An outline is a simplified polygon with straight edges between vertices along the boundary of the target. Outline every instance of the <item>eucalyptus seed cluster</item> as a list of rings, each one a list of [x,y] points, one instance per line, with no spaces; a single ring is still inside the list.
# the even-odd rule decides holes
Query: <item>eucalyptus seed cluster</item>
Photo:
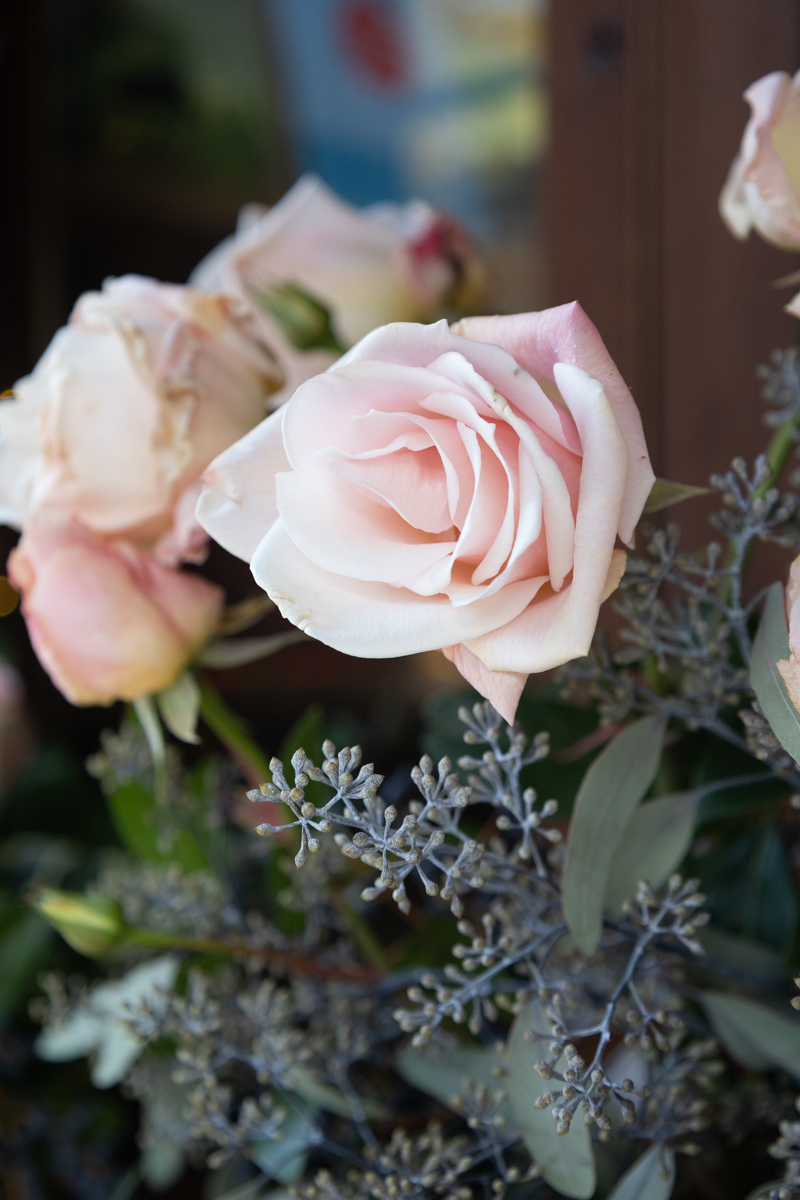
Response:
[[[785,1120],[779,1123],[779,1139],[769,1147],[769,1152],[772,1157],[785,1162],[784,1176],[781,1182],[763,1191],[763,1200],[796,1200],[800,1193],[800,1122]],[[800,1112],[800,1096],[794,1104]]]
[[[703,550],[689,554],[680,549],[680,527],[672,522],[664,528],[645,526],[647,556],[630,556],[614,605],[624,623],[612,646],[602,632],[596,635],[589,657],[564,667],[560,672],[566,698],[591,697],[605,722],[620,721],[632,712],[663,713],[691,730],[704,729],[758,757],[779,774],[793,777],[797,774],[754,707],[749,680],[752,620],[762,595],[744,599],[743,578],[754,544],[767,540],[792,549],[798,546],[796,519],[798,496],[769,487],[771,469],[766,456],[761,454],[750,469],[743,458],[735,458],[728,473],[710,477],[721,506],[710,521],[726,538],[726,546],[711,541]],[[744,728],[737,729],[728,718],[738,709]]]
[[[363,765],[360,746],[338,751],[329,740],[323,744],[324,765],[317,767],[302,748],[292,756],[293,786],[288,782],[283,765],[275,758],[271,763],[272,782],[248,793],[251,801],[280,801],[288,807],[294,819],[282,825],[261,824],[256,831],[264,836],[299,828],[301,841],[294,861],[298,869],[322,849],[318,834],[331,833],[336,825],[344,828],[333,837],[343,855],[377,872],[377,879],[361,891],[362,900],[373,901],[388,891],[404,915],[412,911],[408,887],[413,880],[428,897],[442,896],[456,917],[464,915],[463,893],[478,890],[505,891],[516,875],[548,875],[536,838],[546,846],[560,840],[561,832],[542,823],[558,809],[551,799],[538,809],[535,790],[520,788],[521,770],[544,757],[548,749],[547,735],[539,735],[531,742],[519,728],[508,729],[505,747],[502,743],[501,718],[487,702],[458,713],[468,727],[465,741],[490,745],[480,760],[468,755],[459,760],[459,766],[471,772],[468,786],[464,784],[447,756],[436,764],[425,754],[411,772],[411,781],[420,798],[411,800],[401,819],[395,805],[384,806],[378,790],[383,780],[371,764]],[[459,827],[465,809],[475,803],[487,803],[499,810],[497,826],[512,844],[510,852],[502,841],[489,850]],[[309,781],[329,785],[334,795],[320,807],[305,798]]]

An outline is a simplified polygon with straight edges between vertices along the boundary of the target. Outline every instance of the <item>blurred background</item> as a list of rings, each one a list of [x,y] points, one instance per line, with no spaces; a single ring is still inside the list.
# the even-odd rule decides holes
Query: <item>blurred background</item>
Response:
[[[420,197],[459,216],[481,245],[490,267],[493,311],[513,312],[579,300],[599,329],[639,403],[657,474],[700,485],[738,454],[753,454],[765,441],[755,368],[773,348],[797,341],[797,324],[781,312],[790,295],[771,286],[799,262],[757,240],[737,244],[718,219],[717,199],[748,115],[740,93],[766,71],[800,67],[800,0],[445,0],[5,0],[0,18],[0,391],[30,370],[80,293],[128,271],[182,283],[202,257],[234,228],[239,207],[250,201],[273,204],[303,172],[313,171],[353,204]],[[0,1017],[19,1008],[37,972],[53,953],[48,931],[13,900],[21,877],[80,885],[114,837],[98,789],[82,768],[103,727],[119,722],[116,710],[77,710],[65,703],[36,663],[18,613],[0,624],[0,648],[24,676],[0,690],[0,784]],[[271,752],[312,701],[322,701],[333,738],[362,741],[391,766],[412,762],[423,723],[436,732],[436,690],[458,687],[458,677],[439,654],[379,664],[349,658],[307,643],[215,679]],[[134,1120],[122,1101],[86,1092],[77,1109],[66,1101],[86,1083],[81,1066],[60,1075],[59,1097],[32,1101],[19,1118],[0,1112],[8,1156],[44,1121],[57,1130],[58,1184],[42,1194],[105,1200],[110,1195],[99,1145],[129,1141]],[[215,550],[206,569],[238,599],[254,590],[246,566]],[[0,1079],[34,1071],[22,1042],[0,1034]],[[708,539],[703,501],[679,514],[695,545]],[[1,531],[0,559],[16,538]],[[63,1182],[94,1177],[96,1188]]]

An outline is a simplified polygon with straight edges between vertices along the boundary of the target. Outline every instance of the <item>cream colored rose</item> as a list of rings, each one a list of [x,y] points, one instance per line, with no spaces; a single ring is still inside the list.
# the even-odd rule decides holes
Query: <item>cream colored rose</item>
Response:
[[[223,590],[191,572],[171,569],[125,540],[101,538],[69,518],[50,510],[32,517],[8,562],[9,577],[22,596],[22,607],[34,649],[54,683],[72,703],[80,705],[108,704],[118,699],[131,700],[168,688],[219,624],[224,602]]]
[[[217,247],[193,272],[190,282],[196,287],[243,297],[259,310],[259,320],[269,344],[278,346],[287,382],[274,404],[285,401],[300,383],[324,370],[335,360],[336,354],[327,350],[299,351],[287,342],[276,322],[259,302],[259,295],[280,283],[295,284],[329,307],[337,336],[349,346],[374,328],[392,321],[430,319],[453,307],[462,307],[482,286],[482,268],[466,235],[454,219],[417,200],[404,205],[382,204],[359,210],[343,201],[318,178],[307,174],[270,211],[251,204],[242,211],[238,233]]]
[[[239,301],[129,275],[106,283],[101,293],[89,293],[80,298],[66,327],[59,331],[32,373],[14,387],[14,398],[0,404],[0,521],[19,528],[44,507],[69,512],[94,532],[120,536],[153,550],[163,561],[173,563],[195,557],[206,541],[193,516],[200,474],[212,458],[258,423],[266,415],[268,398],[283,382],[278,368]]]
[[[618,584],[626,557],[614,547],[617,534],[628,544],[654,480],[637,408],[592,323],[576,304],[540,313],[464,320],[452,332],[444,321],[434,325],[394,324],[371,333],[326,373],[303,384],[286,405],[217,459],[207,471],[197,517],[215,539],[251,564],[252,574],[289,620],[312,636],[345,653],[378,659],[441,648],[475,687],[511,721],[526,677],[588,653],[602,601]]]
[[[772,72],[751,85],[744,94],[751,107],[751,116],[746,126],[739,153],[733,164],[720,198],[721,215],[732,232],[739,238],[745,238],[753,228],[766,240],[786,249],[800,250],[800,72],[793,77],[783,72]]]

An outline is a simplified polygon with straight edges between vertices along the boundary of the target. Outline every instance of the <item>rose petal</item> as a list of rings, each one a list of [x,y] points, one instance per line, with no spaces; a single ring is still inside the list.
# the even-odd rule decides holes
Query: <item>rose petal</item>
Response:
[[[461,674],[474,689],[492,704],[509,725],[513,725],[519,700],[528,677],[522,673],[491,671],[469,650],[462,644],[443,648],[443,653],[457,668]]]
[[[337,468],[342,458],[335,449],[320,452],[294,471],[278,474],[276,478],[278,505],[284,528],[293,542],[310,561],[327,571],[365,581],[396,583],[426,569],[446,556],[455,546],[455,540],[435,540],[435,536],[413,528],[391,508],[366,499],[359,489],[338,475]]]
[[[628,472],[618,528],[619,535],[626,544],[631,544],[634,530],[655,479],[650,463],[640,416],[628,389],[593,324],[576,302],[541,312],[510,316],[466,318],[455,327],[462,335],[481,342],[501,342],[520,364],[534,376],[554,380],[554,365],[559,362],[577,366],[599,381],[603,387],[629,449]],[[512,395],[498,388],[502,395],[514,403]]]
[[[496,595],[456,609],[445,596],[428,598],[386,584],[362,582],[331,573],[310,562],[293,543],[279,519],[263,540],[250,563],[254,578],[278,606],[283,616],[313,637],[342,652],[368,658],[393,657],[449,646],[454,636],[463,641],[510,621],[524,609],[546,581],[542,578],[512,583]]]
[[[507,626],[472,640],[465,639],[468,648],[492,670],[534,672],[546,670],[588,653],[613,561],[613,542],[626,477],[627,447],[607,397],[598,382],[576,368],[565,368],[569,376],[561,384],[570,396],[571,409],[585,449],[575,536],[573,580],[558,593],[544,587],[533,604]]]
[[[275,478],[277,473],[291,469],[283,447],[282,427],[285,408],[277,411],[214,460],[203,475],[204,489],[197,504],[196,517],[203,529],[229,552],[248,562],[268,529],[278,517]]]

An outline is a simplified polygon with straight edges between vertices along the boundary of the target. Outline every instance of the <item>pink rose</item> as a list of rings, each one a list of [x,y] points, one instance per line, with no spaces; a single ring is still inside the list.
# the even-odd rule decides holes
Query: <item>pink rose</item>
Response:
[[[753,83],[744,94],[751,107],[751,116],[745,129],[739,153],[733,164],[720,198],[720,214],[736,237],[745,238],[754,227],[762,237],[780,247],[792,250],[800,249],[800,71],[793,78],[783,72],[774,72]]]
[[[220,244],[193,272],[190,282],[197,287],[242,297],[256,307],[263,333],[270,345],[278,346],[287,384],[276,399],[276,405],[289,397],[300,383],[326,369],[337,357],[331,350],[299,351],[289,344],[276,322],[258,302],[259,294],[282,282],[298,285],[329,308],[337,334],[347,345],[389,321],[427,319],[464,304],[482,285],[482,269],[465,232],[455,221],[421,201],[376,205],[360,210],[343,201],[318,178],[307,174],[269,211],[252,204],[243,209],[237,234]]]
[[[312,636],[347,654],[380,658],[442,648],[464,676],[510,720],[527,676],[588,653],[602,600],[618,584],[626,556],[614,548],[617,533],[628,544],[654,480],[637,408],[592,323],[576,304],[540,313],[464,320],[452,332],[444,321],[434,325],[394,324],[369,334],[328,372],[302,385],[287,404],[214,462],[206,474],[197,518],[219,543],[251,563],[252,574],[288,619]]]
[[[104,540],[72,520],[50,512],[32,519],[8,561],[9,578],[22,595],[22,609],[36,654],[58,688],[74,705],[108,704],[118,699],[130,700],[168,688],[219,624],[224,600],[222,589],[191,573],[168,568],[123,539]]]
[[[168,564],[197,556],[206,540],[193,517],[200,473],[216,455],[258,423],[268,410],[267,398],[283,381],[274,360],[259,338],[244,307],[237,301],[133,276],[107,282],[102,292],[84,294],[32,373],[16,385],[13,399],[0,403],[0,521],[19,528],[42,507],[59,507],[96,532],[120,536],[149,548]]]
[[[787,618],[789,629],[790,658],[777,661],[777,665],[786,685],[790,697],[796,708],[800,711],[800,556],[798,556],[791,565],[785,596]]]

